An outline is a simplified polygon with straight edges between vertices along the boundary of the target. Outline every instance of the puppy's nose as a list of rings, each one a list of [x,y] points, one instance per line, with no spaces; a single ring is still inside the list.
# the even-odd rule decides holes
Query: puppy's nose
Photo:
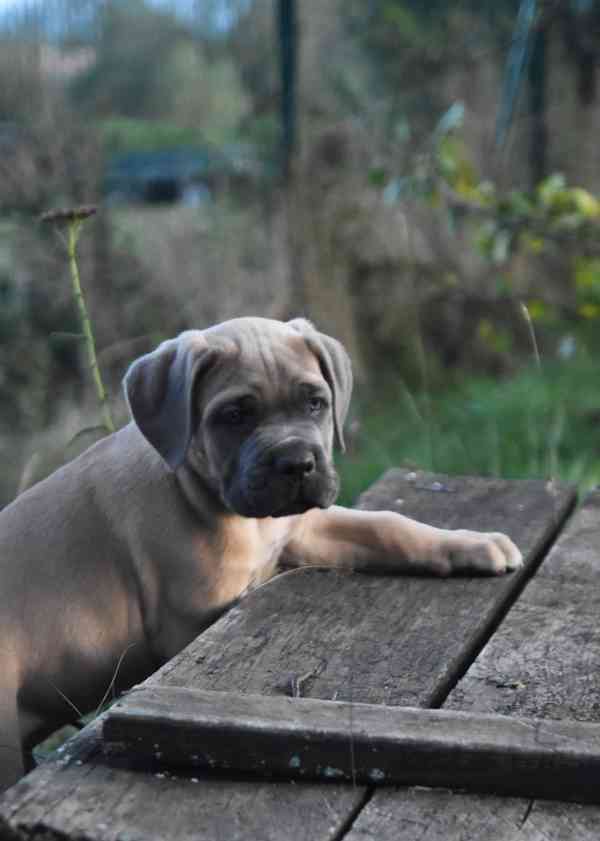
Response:
[[[279,475],[290,478],[302,479],[315,471],[316,464],[314,455],[309,451],[304,450],[300,452],[280,454],[276,459],[274,464],[275,470]]]

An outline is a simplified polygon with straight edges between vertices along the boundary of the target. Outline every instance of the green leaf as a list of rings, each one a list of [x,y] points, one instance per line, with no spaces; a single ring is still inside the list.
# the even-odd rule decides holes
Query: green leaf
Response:
[[[384,188],[388,179],[388,173],[384,167],[373,167],[368,174],[368,180],[370,185],[376,188]]]
[[[534,235],[527,231],[523,231],[519,237],[519,244],[523,249],[533,255],[540,255],[544,250],[545,243],[543,237]]]
[[[600,318],[600,304],[590,303],[586,303],[577,308],[578,314],[582,316],[585,320],[594,320]]]
[[[600,202],[589,192],[581,188],[572,188],[569,192],[572,200],[579,213],[581,213],[586,219],[597,218],[600,214]]]
[[[512,285],[510,275],[503,275],[501,274],[496,277],[495,282],[495,291],[498,296],[508,296],[512,294]]]
[[[545,179],[538,185],[537,192],[538,198],[542,205],[549,206],[561,192],[565,190],[566,184],[564,175],[560,174],[553,174]]]
[[[461,138],[453,136],[444,136],[438,145],[437,154],[438,164],[442,175],[457,193],[466,198],[477,199],[480,180],[479,176],[475,168],[468,158],[466,147]]]
[[[531,299],[527,301],[527,311],[532,322],[543,322],[548,320],[550,315],[550,309],[546,303],[539,299]]]
[[[583,292],[595,291],[600,293],[600,258],[578,257],[575,263],[575,285],[578,291]]]
[[[490,180],[484,180],[478,184],[474,192],[474,197],[485,207],[491,207],[493,204],[496,197],[496,191],[495,186]]]
[[[406,38],[413,40],[421,39],[421,28],[417,16],[408,9],[404,8],[403,5],[395,3],[386,3],[383,8],[383,20],[386,26],[399,32]]]
[[[489,220],[482,223],[479,227],[475,237],[475,247],[480,254],[487,259],[491,259],[497,228],[496,222],[492,220]]]
[[[522,216],[526,217],[530,216],[534,209],[530,196],[523,191],[513,190],[508,194],[508,204],[509,212],[513,215]]]

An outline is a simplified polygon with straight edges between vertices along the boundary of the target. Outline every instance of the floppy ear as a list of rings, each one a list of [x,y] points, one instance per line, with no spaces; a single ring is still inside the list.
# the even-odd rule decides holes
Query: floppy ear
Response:
[[[331,389],[333,397],[334,429],[336,443],[343,452],[345,448],[343,434],[343,425],[346,418],[351,398],[353,381],[351,363],[350,359],[344,347],[339,341],[316,330],[308,320],[299,318],[288,322],[289,326],[298,331],[303,337],[310,350],[314,353],[318,360],[324,377]]]
[[[217,351],[209,347],[201,331],[186,331],[176,338],[162,343],[155,351],[139,358],[131,365],[124,378],[124,389],[131,414],[140,431],[173,470],[183,463],[195,426],[194,387],[200,375],[206,372],[216,359]]]

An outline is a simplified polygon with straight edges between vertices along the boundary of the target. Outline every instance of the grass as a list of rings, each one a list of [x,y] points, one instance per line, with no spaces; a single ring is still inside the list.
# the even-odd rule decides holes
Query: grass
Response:
[[[387,390],[384,398],[378,405],[358,406],[358,413],[361,420],[348,452],[339,462],[342,484],[341,503],[348,504],[390,466],[407,466],[450,474],[472,474],[513,478],[555,478],[576,483],[582,492],[600,483],[600,379],[597,365],[591,358],[583,357],[526,369],[511,379],[503,382],[488,378],[471,379],[441,392],[414,396],[403,385]]]

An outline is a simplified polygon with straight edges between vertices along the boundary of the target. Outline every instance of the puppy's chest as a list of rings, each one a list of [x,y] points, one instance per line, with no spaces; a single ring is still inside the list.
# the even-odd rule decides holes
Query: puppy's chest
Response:
[[[210,601],[214,604],[224,605],[236,599],[248,591],[268,580],[275,572],[282,552],[288,540],[288,525],[283,521],[265,522],[250,520],[228,524],[229,526],[209,548],[203,539],[199,538],[197,546],[198,552],[202,557],[203,570],[210,595]]]

